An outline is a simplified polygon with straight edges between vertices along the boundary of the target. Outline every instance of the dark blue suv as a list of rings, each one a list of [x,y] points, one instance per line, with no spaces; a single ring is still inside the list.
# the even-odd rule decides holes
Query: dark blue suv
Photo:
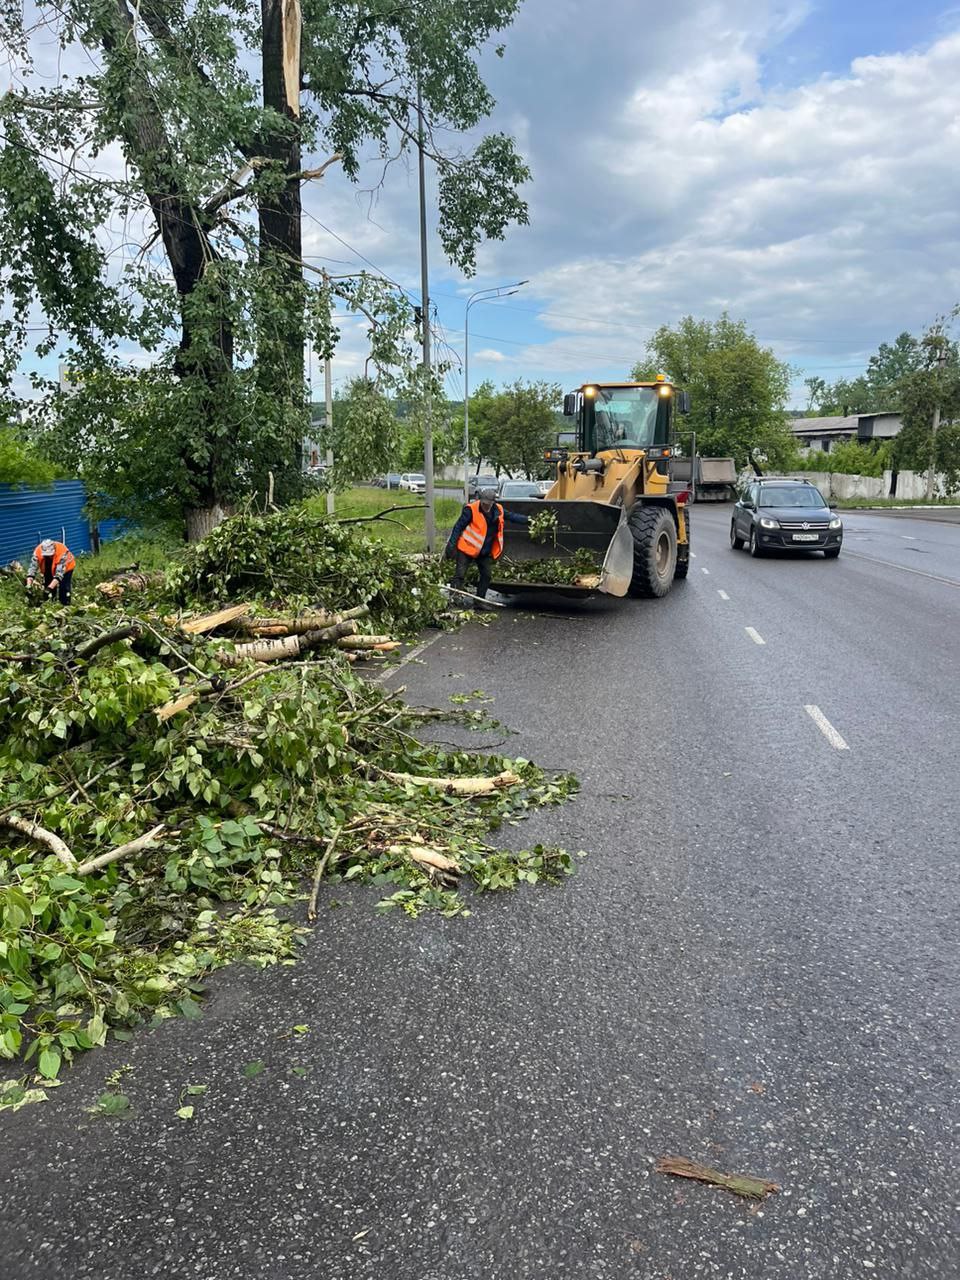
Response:
[[[739,550],[747,543],[751,556],[758,557],[770,550],[822,551],[827,559],[836,559],[841,551],[843,532],[842,520],[829,508],[817,487],[807,480],[759,478],[750,483],[733,509],[730,533],[731,548]]]

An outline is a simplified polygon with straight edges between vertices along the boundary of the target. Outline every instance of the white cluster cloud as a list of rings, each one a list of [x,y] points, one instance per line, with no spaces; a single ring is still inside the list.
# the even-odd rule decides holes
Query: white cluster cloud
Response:
[[[578,182],[565,184],[561,224],[553,213],[549,237],[532,230],[491,255],[500,271],[522,266],[517,247],[538,261],[531,288],[547,302],[541,324],[563,336],[519,350],[516,362],[543,372],[599,373],[589,358],[616,367],[625,348],[638,354],[649,331],[686,313],[710,317],[725,308],[743,319],[782,356],[837,376],[903,328],[917,331],[960,298],[960,131],[952,88],[960,78],[960,33],[946,35],[925,49],[856,59],[847,70],[789,88],[763,87],[763,50],[803,17],[800,7],[774,13],[746,0],[739,5],[705,6],[696,17],[698,40],[685,43],[694,15],[680,14],[673,25],[677,54],[647,68],[569,143],[567,173],[576,172]],[[756,23],[750,30],[736,26],[737,18],[753,7]],[[544,119],[533,130],[534,145],[550,126]],[[538,192],[537,207],[560,193]]]

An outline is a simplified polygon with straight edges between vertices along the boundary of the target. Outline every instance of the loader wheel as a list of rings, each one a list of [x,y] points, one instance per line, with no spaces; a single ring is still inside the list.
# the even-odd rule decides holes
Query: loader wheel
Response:
[[[685,545],[678,545],[677,552],[677,561],[675,573],[675,579],[680,580],[686,579],[689,571],[691,536],[691,526],[689,512],[684,511],[687,541]]]
[[[672,586],[677,566],[677,530],[672,514],[663,508],[636,505],[628,521],[634,540],[634,566],[629,595],[634,598],[654,598],[664,596]]]

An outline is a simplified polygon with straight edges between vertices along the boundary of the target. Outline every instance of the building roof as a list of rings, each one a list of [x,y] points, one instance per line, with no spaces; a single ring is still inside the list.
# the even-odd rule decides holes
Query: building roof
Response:
[[[872,422],[876,419],[892,417],[899,418],[900,414],[893,410],[859,413],[861,414],[798,418],[788,419],[788,427],[794,435],[814,435],[821,436],[863,434],[860,424],[866,421]]]

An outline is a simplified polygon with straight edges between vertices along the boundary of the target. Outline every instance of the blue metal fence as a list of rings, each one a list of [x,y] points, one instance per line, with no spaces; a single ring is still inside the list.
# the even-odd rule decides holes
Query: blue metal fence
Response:
[[[21,489],[0,484],[0,564],[15,559],[25,561],[42,538],[52,538],[63,541],[74,554],[89,553],[93,548],[93,529],[83,509],[87,500],[86,490],[81,480],[56,481],[49,490]],[[103,542],[120,535],[127,526],[122,520],[102,521],[99,526],[99,537]]]

